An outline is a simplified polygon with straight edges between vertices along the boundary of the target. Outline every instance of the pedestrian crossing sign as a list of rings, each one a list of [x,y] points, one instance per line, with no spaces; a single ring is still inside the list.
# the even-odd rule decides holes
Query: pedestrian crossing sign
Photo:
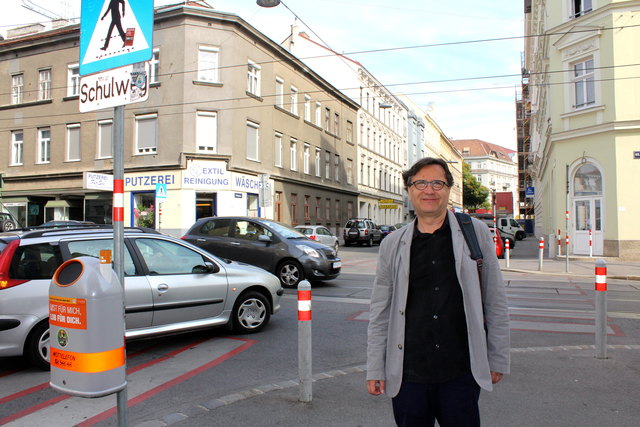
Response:
[[[166,199],[167,197],[167,189],[166,184],[161,183],[157,183],[159,184],[156,184],[156,199]]]
[[[80,75],[85,75],[149,60],[152,56],[153,16],[153,0],[82,0],[81,9],[80,32],[80,57],[79,61]]]

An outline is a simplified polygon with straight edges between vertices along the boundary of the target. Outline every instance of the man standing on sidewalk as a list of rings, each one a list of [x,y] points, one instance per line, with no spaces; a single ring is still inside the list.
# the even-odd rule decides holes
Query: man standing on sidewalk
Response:
[[[472,220],[484,260],[481,282],[476,263],[472,258],[454,214],[446,209],[453,179],[445,160],[424,157],[403,173],[404,184],[417,216],[413,222],[385,238],[381,245],[371,301],[367,357],[367,390],[374,395],[385,393],[391,396],[395,420],[399,426],[433,426],[436,419],[441,426],[480,426],[478,403],[480,388],[490,390],[510,369],[510,341],[506,295],[502,276],[489,229],[480,221]]]

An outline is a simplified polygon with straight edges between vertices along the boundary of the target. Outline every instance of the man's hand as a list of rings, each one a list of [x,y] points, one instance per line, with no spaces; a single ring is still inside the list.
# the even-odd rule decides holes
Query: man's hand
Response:
[[[492,383],[495,384],[499,382],[502,379],[503,375],[502,373],[491,371],[491,373]]]
[[[376,396],[385,393],[385,381],[383,380],[367,380],[367,389],[369,394],[376,395]]]

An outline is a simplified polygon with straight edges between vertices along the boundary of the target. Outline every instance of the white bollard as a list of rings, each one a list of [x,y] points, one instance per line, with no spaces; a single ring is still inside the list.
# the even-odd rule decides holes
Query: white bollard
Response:
[[[312,345],[311,322],[312,318],[311,301],[311,285],[306,279],[299,282],[297,290],[298,298],[298,347],[299,381],[300,393],[299,400],[302,402],[311,402],[312,398]]]
[[[505,251],[506,267],[509,268],[510,264],[510,241],[508,238],[505,242]]]
[[[540,271],[542,270],[544,251],[544,237],[540,237],[539,244],[539,263],[538,270]]]
[[[607,284],[606,280],[607,272],[606,262],[602,259],[598,259],[595,264],[595,306],[596,310],[595,321],[595,336],[596,358],[603,359],[607,358],[607,324],[606,320],[607,316],[607,299],[606,294],[607,288]]]

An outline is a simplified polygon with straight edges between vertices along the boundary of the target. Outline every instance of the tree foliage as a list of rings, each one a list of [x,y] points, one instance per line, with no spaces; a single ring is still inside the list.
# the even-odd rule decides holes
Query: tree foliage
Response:
[[[463,202],[464,208],[469,210],[481,208],[490,208],[490,203],[488,202],[488,198],[490,191],[487,187],[482,186],[478,181],[471,173],[471,167],[467,162],[463,162]]]

